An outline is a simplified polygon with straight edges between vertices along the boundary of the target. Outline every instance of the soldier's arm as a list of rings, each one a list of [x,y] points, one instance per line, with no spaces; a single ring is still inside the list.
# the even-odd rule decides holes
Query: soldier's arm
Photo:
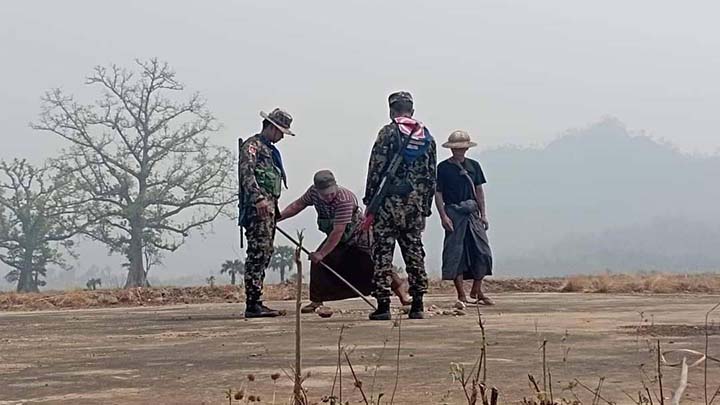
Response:
[[[437,186],[437,159],[436,144],[433,139],[429,148],[428,165],[428,173],[429,189],[426,198],[425,213],[424,213],[426,217],[431,216],[431,209],[433,200]]]
[[[255,177],[255,170],[257,162],[257,146],[250,142],[246,142],[240,150],[239,174],[240,180],[244,192],[248,196],[248,200],[252,205],[263,199],[264,197],[259,187]]]
[[[388,143],[390,132],[387,125],[379,132],[371,152],[368,167],[368,172],[366,182],[365,194],[363,198],[363,202],[366,206],[369,205],[376,192],[382,177],[382,172],[386,165],[388,160]]]

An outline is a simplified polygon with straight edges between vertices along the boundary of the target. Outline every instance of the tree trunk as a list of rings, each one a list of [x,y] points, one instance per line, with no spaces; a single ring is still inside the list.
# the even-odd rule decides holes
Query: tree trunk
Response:
[[[17,288],[17,292],[26,293],[35,292],[39,292],[38,286],[33,279],[33,266],[32,262],[33,252],[32,250],[28,249],[25,254],[24,260],[23,267],[20,271]]]
[[[236,283],[236,274],[234,271],[230,273],[231,277],[231,285],[235,285]]]
[[[140,227],[132,226],[131,231],[131,238],[127,256],[129,263],[128,277],[124,288],[144,287],[148,287],[149,285],[147,281],[143,257],[142,234]]]
[[[285,281],[285,267],[283,266],[284,267],[280,267],[280,275],[281,283],[284,283]]]

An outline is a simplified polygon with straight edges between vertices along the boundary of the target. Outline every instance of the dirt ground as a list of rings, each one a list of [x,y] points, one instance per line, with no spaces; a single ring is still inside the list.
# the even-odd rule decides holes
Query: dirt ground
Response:
[[[287,301],[269,303],[291,314],[277,319],[242,319],[243,304],[211,303],[183,305],[0,313],[0,404],[228,404],[224,391],[244,388],[245,397],[258,395],[262,404],[280,403],[286,403],[292,384],[281,370],[289,371],[294,359],[294,303]],[[541,345],[547,339],[547,363],[551,373],[555,398],[577,396],[588,404],[593,398],[581,387],[563,391],[575,377],[588,386],[597,386],[599,377],[605,377],[601,397],[620,404],[632,403],[623,392],[636,394],[642,388],[643,368],[650,379],[655,376],[653,355],[649,350],[659,338],[664,350],[683,349],[703,350],[705,335],[696,331],[703,324],[705,312],[720,301],[720,296],[696,295],[626,295],[558,293],[505,293],[496,295],[497,306],[481,308],[488,338],[487,381],[500,389],[502,403],[515,403],[532,395],[526,374],[532,373],[542,382]],[[338,333],[345,326],[343,341],[366,395],[384,393],[383,402],[389,402],[398,376],[395,404],[466,404],[460,385],[451,381],[451,362],[464,363],[469,368],[480,352],[480,336],[476,313],[450,315],[453,298],[448,295],[427,296],[427,305],[434,305],[433,316],[421,321],[403,319],[398,327],[391,322],[368,322],[366,303],[356,299],[332,304],[336,314],[327,320],[313,314],[303,315],[303,370],[311,373],[305,384],[312,403],[331,393],[337,362]],[[703,365],[690,369],[688,386],[683,403],[703,403]],[[359,390],[354,387],[349,367],[342,367],[342,400],[363,404]],[[665,396],[669,398],[679,379],[679,368],[663,367]],[[720,358],[720,339],[716,326],[710,339],[710,354]],[[716,389],[720,382],[720,363],[710,363],[709,379]],[[400,374],[396,374],[398,331],[401,335]],[[668,362],[679,361],[677,353],[667,355]],[[711,317],[716,325],[720,322],[720,312]],[[270,375],[282,373],[274,385]],[[255,381],[249,383],[247,375],[253,374]],[[380,365],[373,383],[373,370]]]

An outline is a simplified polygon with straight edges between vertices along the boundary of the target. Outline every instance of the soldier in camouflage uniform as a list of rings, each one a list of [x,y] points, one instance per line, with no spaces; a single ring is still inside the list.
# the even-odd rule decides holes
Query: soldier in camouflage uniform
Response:
[[[240,208],[239,225],[245,228],[248,243],[244,277],[245,281],[246,303],[245,318],[279,316],[280,313],[263,305],[261,300],[265,271],[269,264],[274,248],[275,227],[279,213],[277,202],[280,196],[282,184],[287,182],[280,153],[274,144],[283,139],[285,135],[294,135],[290,129],[292,118],[287,112],[277,108],[269,114],[263,112],[259,113],[263,119],[262,131],[246,140],[240,147],[238,169],[240,187],[239,204]]]
[[[412,95],[406,92],[397,92],[389,96],[390,117],[392,121],[380,130],[371,153],[365,193],[363,201],[368,206],[379,189],[390,161],[399,153],[402,157],[402,161],[395,174],[390,190],[383,200],[374,218],[372,255],[375,266],[374,295],[378,301],[378,309],[369,316],[373,321],[390,319],[391,274],[395,241],[399,244],[408,275],[410,287],[409,291],[413,298],[409,318],[420,319],[424,317],[423,296],[427,290],[428,282],[424,261],[425,257],[422,239],[426,218],[430,216],[436,183],[436,144],[429,132],[422,123],[412,118],[414,112]]]

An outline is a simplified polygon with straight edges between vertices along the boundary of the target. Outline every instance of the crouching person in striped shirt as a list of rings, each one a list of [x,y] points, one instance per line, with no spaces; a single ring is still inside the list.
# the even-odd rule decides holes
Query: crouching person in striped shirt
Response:
[[[356,297],[356,293],[318,263],[322,261],[339,274],[365,295],[369,295],[373,290],[373,282],[374,266],[370,255],[371,239],[371,232],[362,230],[360,225],[364,219],[356,197],[352,191],[338,185],[332,172],[328,170],[321,170],[315,174],[312,186],[298,199],[282,210],[279,221],[284,221],[296,215],[309,206],[314,206],[317,213],[317,224],[320,231],[326,234],[326,238],[311,256],[310,291],[310,303],[302,308],[302,313],[312,313],[325,302]],[[393,273],[391,286],[403,305],[409,305],[410,301],[407,281],[400,278],[397,273]]]

